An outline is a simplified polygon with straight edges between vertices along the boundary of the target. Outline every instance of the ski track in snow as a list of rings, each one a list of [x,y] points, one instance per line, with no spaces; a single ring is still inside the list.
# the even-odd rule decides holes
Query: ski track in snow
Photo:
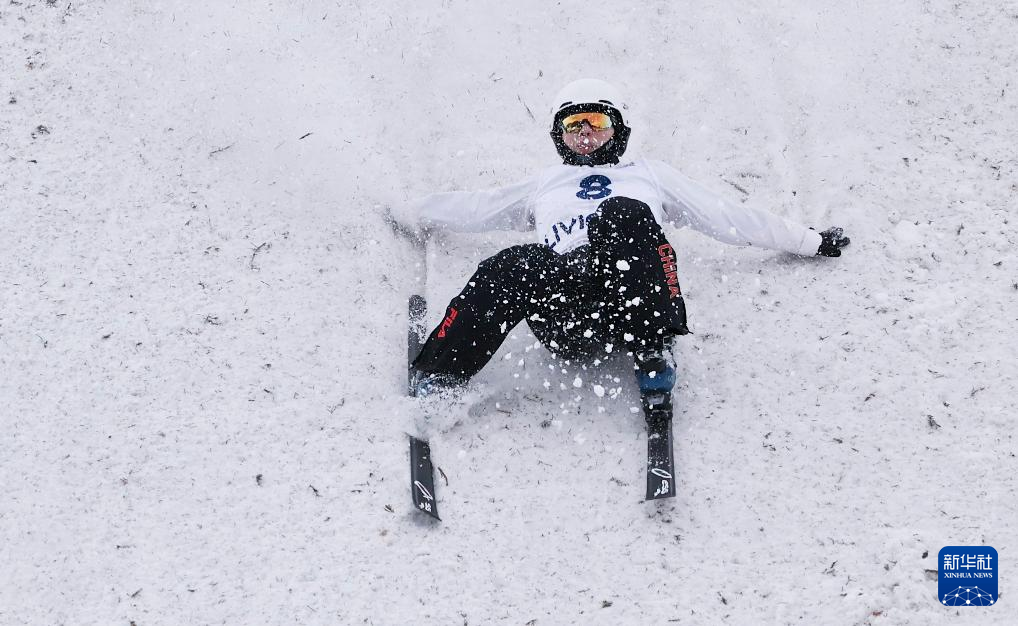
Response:
[[[396,4],[386,7],[319,1],[237,4],[18,1],[0,6],[0,369],[0,485],[0,624],[664,624],[978,624],[1018,622],[1007,588],[1018,576],[1015,548],[1016,270],[1016,69],[1018,4],[926,2],[893,6],[873,0],[834,6],[742,1],[720,6],[657,2],[635,8],[574,2]],[[720,192],[819,228],[841,224],[854,241],[841,259],[809,259],[725,246],[692,232],[671,232],[694,334],[677,342],[676,499],[642,503],[645,439],[634,384],[622,357],[594,366],[556,361],[520,325],[461,401],[431,422],[442,524],[430,524],[410,508],[405,435],[420,407],[403,396],[406,310],[415,255],[382,224],[381,211],[428,192],[504,185],[552,161],[545,102],[562,84],[584,73],[616,80],[632,95],[633,153],[661,158]],[[992,545],[998,550],[1004,599],[991,609],[948,609],[936,603],[936,554],[944,545]],[[479,261],[527,234],[439,236],[430,253],[428,293],[432,322]]]

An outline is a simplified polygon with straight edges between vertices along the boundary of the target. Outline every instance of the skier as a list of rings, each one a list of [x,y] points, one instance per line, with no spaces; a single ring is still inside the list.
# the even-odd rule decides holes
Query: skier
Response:
[[[451,300],[442,319],[411,366],[411,387],[419,397],[465,383],[489,361],[510,331],[523,319],[546,348],[565,359],[578,359],[621,350],[631,355],[646,419],[670,419],[675,372],[671,352],[671,338],[689,333],[674,251],[660,225],[687,226],[728,244],[760,246],[806,256],[839,256],[849,240],[838,227],[820,233],[761,210],[731,204],[693,182],[663,162],[643,159],[621,163],[631,131],[626,119],[627,105],[614,86],[597,79],[580,79],[564,87],[554,99],[550,135],[562,162],[518,183],[489,191],[434,193],[410,207],[420,228],[470,232],[535,229],[540,242],[510,247],[481,262],[461,292]]]

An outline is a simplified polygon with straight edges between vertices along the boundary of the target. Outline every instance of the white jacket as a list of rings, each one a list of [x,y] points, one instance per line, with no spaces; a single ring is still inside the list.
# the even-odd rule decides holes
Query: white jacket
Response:
[[[808,256],[816,255],[822,237],[814,231],[768,212],[731,203],[700,186],[663,162],[640,159],[623,165],[597,167],[560,165],[550,167],[517,184],[483,191],[437,193],[419,200],[412,208],[424,226],[463,232],[480,232],[497,229],[526,231],[535,230],[546,245],[561,254],[587,243],[586,221],[606,197],[628,197],[648,204],[658,222],[680,227],[688,226],[717,240],[734,245],[752,245]]]

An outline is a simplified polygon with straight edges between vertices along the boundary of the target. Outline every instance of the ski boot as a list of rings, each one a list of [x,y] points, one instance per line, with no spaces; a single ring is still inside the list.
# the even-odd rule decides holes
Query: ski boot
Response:
[[[665,349],[647,354],[637,354],[635,360],[636,376],[645,415],[649,425],[652,421],[670,420],[672,415],[672,404],[671,393],[675,383],[675,370]]]
[[[467,381],[463,377],[450,374],[426,372],[410,367],[409,388],[411,397],[424,398],[442,396],[465,386]]]

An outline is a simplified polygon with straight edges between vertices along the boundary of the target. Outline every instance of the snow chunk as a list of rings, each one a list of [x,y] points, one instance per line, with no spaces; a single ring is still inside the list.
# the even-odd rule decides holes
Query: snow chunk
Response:
[[[611,353],[613,349],[613,344],[609,343],[605,345],[605,350],[607,353]]]
[[[579,388],[583,386],[583,382],[581,378],[578,376],[576,376],[572,384],[574,388]]]
[[[623,339],[627,342],[631,342],[635,339],[633,335],[629,333],[625,333],[623,337]]]
[[[593,386],[593,390],[596,396],[600,398],[600,397],[604,397],[605,393],[605,389],[603,386],[595,384]]]
[[[630,269],[630,266],[628,262],[624,260],[619,260],[616,262],[616,266],[619,270],[626,271]]]

